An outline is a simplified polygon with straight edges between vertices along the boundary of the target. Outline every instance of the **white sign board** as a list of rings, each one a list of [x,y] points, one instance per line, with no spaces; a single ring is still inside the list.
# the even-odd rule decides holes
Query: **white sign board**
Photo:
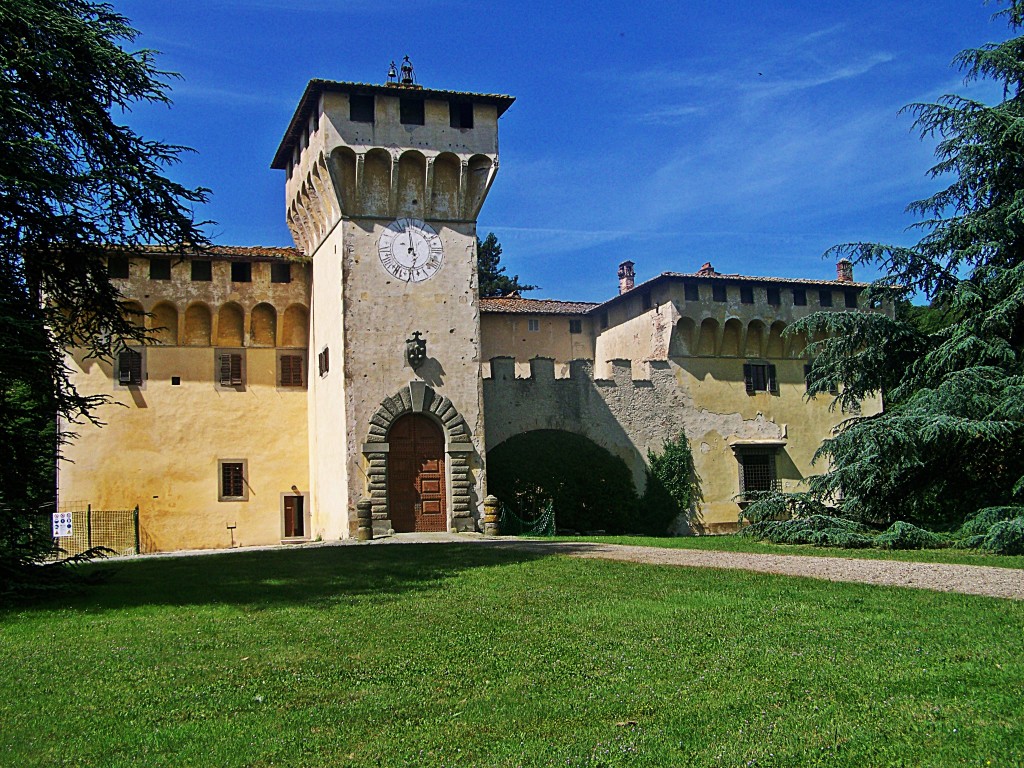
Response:
[[[73,534],[72,517],[72,513],[68,512],[61,512],[52,514],[53,538],[71,537]]]

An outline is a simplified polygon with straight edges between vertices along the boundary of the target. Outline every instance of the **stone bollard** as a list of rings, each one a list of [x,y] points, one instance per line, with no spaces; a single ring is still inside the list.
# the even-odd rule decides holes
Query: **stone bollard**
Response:
[[[488,495],[484,500],[483,532],[485,536],[496,536],[500,534],[499,527],[498,510],[499,500],[493,495]]]
[[[360,541],[367,541],[373,539],[372,517],[372,508],[371,501],[367,499],[361,499],[357,504],[357,517],[358,525],[356,538]]]

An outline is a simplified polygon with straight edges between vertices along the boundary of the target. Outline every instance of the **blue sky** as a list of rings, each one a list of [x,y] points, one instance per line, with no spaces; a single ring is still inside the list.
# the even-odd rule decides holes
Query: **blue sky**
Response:
[[[630,258],[641,281],[664,271],[694,271],[709,260],[719,272],[815,278],[833,278],[835,265],[821,255],[832,244],[856,240],[913,243],[904,205],[939,188],[927,175],[933,149],[912,131],[912,117],[896,115],[902,105],[956,91],[982,98],[999,94],[990,87],[966,87],[949,62],[961,49],[1008,38],[1007,28],[981,0],[805,2],[578,2],[415,0],[387,3],[365,0],[113,0],[142,34],[135,45],[159,50],[158,67],[183,75],[173,86],[173,107],[139,106],[126,120],[144,135],[196,149],[169,173],[186,184],[212,188],[212,201],[197,215],[217,222],[209,231],[223,245],[291,245],[284,222],[283,173],[268,166],[308,79],[315,78],[383,83],[389,62],[410,55],[420,84],[435,88],[511,94],[518,99],[500,121],[501,169],[479,219],[479,233],[496,232],[508,271],[542,287],[533,297],[602,301],[617,290],[616,265]],[[861,267],[857,279],[874,277]]]

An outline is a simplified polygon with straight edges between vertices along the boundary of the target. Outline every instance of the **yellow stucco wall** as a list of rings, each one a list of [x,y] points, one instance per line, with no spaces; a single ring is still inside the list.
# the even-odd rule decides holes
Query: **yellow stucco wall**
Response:
[[[556,375],[566,375],[564,368],[567,362],[574,359],[594,359],[593,319],[582,315],[538,315],[486,312],[481,314],[481,338],[482,360],[487,361],[494,357],[505,356],[517,358],[517,375],[529,376],[529,359],[536,357],[551,358],[556,361]],[[580,321],[582,331],[577,334],[570,333],[569,327],[570,319]],[[529,320],[537,320],[538,331],[530,331]],[[488,375],[486,367],[490,363],[485,363],[484,374]]]
[[[216,388],[214,348],[150,347],[144,350],[146,378],[141,387],[125,387],[115,384],[112,364],[70,356],[76,385],[84,392],[109,394],[122,405],[104,405],[95,414],[107,424],[78,426],[79,439],[68,448],[59,472],[59,501],[65,507],[87,502],[97,509],[122,509],[139,505],[141,546],[144,552],[231,547],[232,533],[227,526],[234,525],[234,543],[240,546],[279,543],[283,537],[281,496],[294,486],[302,493],[308,491],[306,389],[277,387],[277,350],[271,347],[246,349],[246,382],[243,392]],[[248,497],[247,501],[218,501],[220,483],[218,459],[244,460],[247,465]],[[172,385],[171,376],[180,376],[181,385]]]

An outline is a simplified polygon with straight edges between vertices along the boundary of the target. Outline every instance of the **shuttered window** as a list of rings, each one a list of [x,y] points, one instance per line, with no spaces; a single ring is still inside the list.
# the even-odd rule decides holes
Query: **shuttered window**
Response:
[[[135,350],[125,349],[118,354],[118,380],[120,384],[126,386],[133,385],[137,386],[142,384],[143,377],[142,362],[142,354]]]
[[[221,386],[226,387],[240,386],[243,382],[243,374],[242,355],[239,353],[222,353],[218,355],[219,361],[219,381]]]
[[[280,386],[285,387],[299,387],[303,386],[302,366],[303,357],[299,355],[280,355]]]
[[[752,394],[763,391],[778,394],[776,366],[772,364],[762,363],[745,363],[744,368],[744,381],[747,394]]]

